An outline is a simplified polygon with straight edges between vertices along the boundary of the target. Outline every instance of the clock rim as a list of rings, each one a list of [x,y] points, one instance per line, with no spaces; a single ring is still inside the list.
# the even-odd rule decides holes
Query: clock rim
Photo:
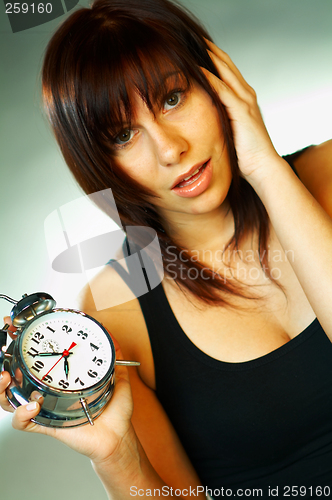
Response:
[[[20,330],[19,336],[17,339],[17,360],[21,370],[32,385],[36,386],[36,389],[58,397],[71,397],[74,395],[87,397],[98,391],[109,382],[114,372],[116,360],[116,355],[114,343],[109,333],[101,323],[91,316],[79,310],[68,308],[54,308],[54,309],[42,312],[27,322]],[[111,347],[111,363],[106,373],[101,380],[85,389],[69,390],[71,389],[60,389],[52,387],[43,382],[39,378],[35,377],[26,364],[22,350],[22,344],[26,331],[37,319],[58,312],[65,312],[77,314],[92,321],[100,327],[105,335]]]

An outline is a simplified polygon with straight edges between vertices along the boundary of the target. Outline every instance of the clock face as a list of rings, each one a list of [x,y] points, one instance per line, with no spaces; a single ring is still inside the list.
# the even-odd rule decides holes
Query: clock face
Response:
[[[55,310],[55,311],[41,315],[34,320],[21,335],[20,346],[21,355],[28,369],[33,376],[51,388],[66,391],[82,391],[90,388],[102,380],[107,375],[114,364],[111,340],[105,331],[93,319],[78,312],[70,311]]]

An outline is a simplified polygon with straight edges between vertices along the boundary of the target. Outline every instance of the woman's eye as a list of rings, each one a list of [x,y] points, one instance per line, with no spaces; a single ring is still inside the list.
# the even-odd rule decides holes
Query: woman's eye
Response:
[[[132,139],[134,133],[133,130],[129,129],[124,129],[116,136],[115,141],[116,144],[124,144],[128,142]]]
[[[180,103],[181,99],[181,92],[173,92],[173,93],[169,95],[165,101],[164,105],[164,109],[168,110],[176,106]]]

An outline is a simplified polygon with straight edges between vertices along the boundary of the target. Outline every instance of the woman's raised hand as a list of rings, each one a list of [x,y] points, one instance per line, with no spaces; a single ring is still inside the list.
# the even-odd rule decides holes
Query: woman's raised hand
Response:
[[[250,87],[228,55],[211,42],[206,40],[210,50],[207,50],[219,73],[220,79],[202,67],[202,69],[213,87],[219,96],[227,111],[231,124],[234,137],[235,146],[238,158],[239,167],[243,176],[248,180],[260,170],[264,169],[269,158],[279,158],[274,148],[263,121],[258,105],[255,91]]]
[[[1,372],[0,389],[0,406],[6,411],[13,413],[12,425],[16,429],[48,435],[56,438],[78,452],[89,457],[95,464],[107,462],[112,459],[113,454],[118,451],[119,446],[128,435],[133,434],[131,419],[133,407],[132,398],[127,368],[118,365],[115,369],[115,386],[113,396],[104,411],[94,422],[94,426],[88,425],[67,429],[45,427],[30,421],[39,413],[43,400],[42,396],[36,392],[32,393],[28,404],[18,407],[15,411],[9,403],[5,392],[11,381],[10,373],[6,372]],[[115,347],[117,359],[122,359],[120,348],[116,340],[112,337]],[[5,318],[6,323],[10,323],[10,318]],[[11,328],[11,335],[12,337],[14,328]]]

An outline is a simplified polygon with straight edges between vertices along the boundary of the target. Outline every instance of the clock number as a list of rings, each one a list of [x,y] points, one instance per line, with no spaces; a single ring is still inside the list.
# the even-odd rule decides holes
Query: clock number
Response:
[[[36,361],[34,365],[30,368],[33,369],[39,373],[41,369],[45,368],[44,367],[44,363],[38,360],[39,361]]]
[[[78,376],[75,381],[75,383],[79,383],[78,382],[82,385],[80,386],[84,386],[85,385],[83,381],[82,382]]]
[[[35,342],[37,344],[41,343],[40,342],[44,337],[44,335],[38,332],[36,332],[31,340]]]
[[[99,366],[101,366],[103,362],[103,360],[101,359],[97,359],[97,357],[95,356],[92,361],[98,365]]]
[[[45,375],[47,376],[44,376],[42,380],[46,382],[51,383],[53,380],[51,376],[49,375]]]
[[[72,328],[71,328],[67,325],[63,325],[62,328],[62,330],[66,332],[68,335],[71,331],[72,333]]]
[[[92,343],[90,343],[90,346],[92,351],[97,350],[100,348]]]
[[[88,337],[88,333],[81,331],[80,330],[77,334],[77,336],[81,336],[82,338],[82,340],[84,340]]]
[[[58,384],[60,386],[64,388],[64,389],[68,388],[69,384],[69,382],[62,380],[60,380]]]
[[[47,329],[48,329],[53,333],[55,333],[55,330],[48,326],[47,325]]]
[[[98,375],[98,373],[94,371],[90,370],[87,372],[90,377],[92,378],[96,378]]]
[[[38,352],[34,347],[30,347],[29,352],[28,350],[27,354],[33,357],[37,356],[39,354],[39,350]]]

